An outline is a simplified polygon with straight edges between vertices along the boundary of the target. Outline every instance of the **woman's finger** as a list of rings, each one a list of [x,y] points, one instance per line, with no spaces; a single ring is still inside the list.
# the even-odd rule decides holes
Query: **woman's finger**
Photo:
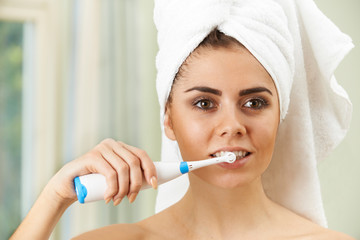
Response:
[[[146,181],[155,189],[157,188],[157,175],[155,166],[153,162],[145,151],[129,145],[122,143],[121,144],[139,158],[140,160],[141,169],[143,170]]]
[[[112,198],[110,197],[115,195],[118,191],[118,175],[114,168],[112,166],[103,156],[100,151],[94,149],[85,155],[84,156],[81,160],[86,162],[86,165],[90,173],[99,173],[103,175],[105,177],[108,187],[105,193],[105,201],[107,202]]]
[[[102,155],[107,162],[114,168],[117,173],[118,188],[115,194],[112,193],[106,197],[113,197],[114,205],[118,205],[124,197],[128,194],[130,187],[130,168],[124,159],[117,154],[114,150],[115,145],[116,141],[112,139],[106,139],[98,146],[98,150]]]
[[[128,197],[131,204],[135,199],[142,185],[143,177],[140,161],[140,159],[130,151],[121,144],[122,143],[114,142],[112,147],[113,147],[114,152],[119,156],[126,162],[129,167],[130,175],[130,186],[128,194]]]

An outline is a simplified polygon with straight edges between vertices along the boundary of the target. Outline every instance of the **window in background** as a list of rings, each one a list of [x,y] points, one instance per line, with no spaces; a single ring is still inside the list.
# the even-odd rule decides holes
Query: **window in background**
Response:
[[[0,239],[8,239],[12,233],[19,224],[21,220],[21,155],[22,119],[22,59],[23,52],[22,48],[23,34],[23,23],[0,21],[0,203]]]

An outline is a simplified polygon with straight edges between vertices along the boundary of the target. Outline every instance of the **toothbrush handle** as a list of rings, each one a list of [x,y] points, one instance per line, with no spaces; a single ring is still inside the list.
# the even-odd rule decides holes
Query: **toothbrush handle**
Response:
[[[92,173],[94,174],[89,174],[77,177],[74,180],[74,184],[79,203],[86,203],[101,200],[103,200],[105,191],[108,188],[105,177],[103,175],[96,173]],[[158,185],[162,184],[173,179],[182,175],[179,166],[179,162],[154,162],[156,169],[158,177]],[[146,189],[152,187],[147,182],[143,175],[143,178],[141,190]]]

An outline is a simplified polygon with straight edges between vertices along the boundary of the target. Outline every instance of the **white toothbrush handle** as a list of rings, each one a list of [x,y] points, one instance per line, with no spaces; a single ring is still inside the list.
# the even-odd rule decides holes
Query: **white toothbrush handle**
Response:
[[[74,179],[74,183],[77,196],[80,203],[86,203],[105,199],[104,198],[104,194],[108,186],[107,185],[105,177],[103,175],[96,173],[92,174],[89,174],[77,177]],[[158,177],[158,185],[162,184],[175,178],[182,175],[179,166],[180,162],[154,162],[156,169]],[[143,181],[142,185],[141,190],[151,188],[151,185],[149,185],[143,175]]]

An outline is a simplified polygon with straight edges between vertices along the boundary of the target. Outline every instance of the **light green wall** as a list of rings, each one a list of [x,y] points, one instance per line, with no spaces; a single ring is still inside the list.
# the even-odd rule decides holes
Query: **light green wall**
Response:
[[[329,224],[329,228],[346,233],[360,240],[360,155],[355,151],[359,150],[360,134],[360,33],[360,0],[315,0],[319,8],[344,32],[352,37],[355,47],[344,60],[336,71],[335,75],[338,81],[347,91],[353,104],[353,117],[350,129],[345,139],[326,160],[322,161],[319,166],[319,173],[321,181],[324,205]]]

